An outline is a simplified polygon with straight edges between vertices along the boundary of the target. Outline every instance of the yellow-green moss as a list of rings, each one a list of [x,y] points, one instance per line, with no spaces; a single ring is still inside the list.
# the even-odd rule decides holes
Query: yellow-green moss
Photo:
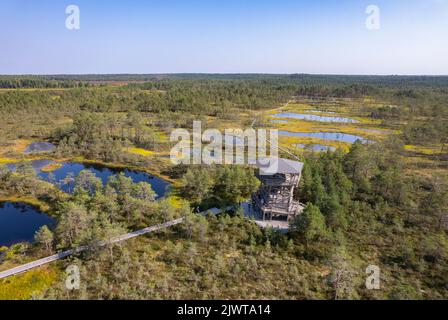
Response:
[[[432,155],[439,154],[441,149],[441,146],[428,147],[426,146],[409,145],[405,145],[404,148],[405,150],[426,155]]]
[[[18,162],[20,160],[16,159],[8,158],[0,157],[0,164],[5,164]]]
[[[23,153],[29,144],[30,144],[34,141],[27,139],[19,139],[17,140],[13,140],[8,143],[8,145],[0,147],[0,154],[10,152]]]
[[[28,271],[28,272],[0,280],[0,300],[24,300],[32,298],[51,286],[56,281],[58,273],[54,267],[47,266]]]
[[[153,156],[157,153],[156,152],[144,149],[142,148],[132,147],[130,148],[125,148],[125,151],[135,154],[141,155],[144,156]]]
[[[175,208],[180,208],[184,206],[184,205],[188,205],[188,202],[184,199],[177,195],[170,195],[167,199],[168,203]]]
[[[49,164],[45,166],[41,169],[41,171],[46,173],[55,171],[56,170],[62,167],[62,164],[58,163],[52,163],[50,164]]]

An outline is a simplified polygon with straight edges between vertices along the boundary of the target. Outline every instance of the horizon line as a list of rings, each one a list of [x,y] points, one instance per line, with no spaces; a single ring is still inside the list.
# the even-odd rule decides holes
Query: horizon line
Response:
[[[280,73],[258,72],[168,72],[164,73],[10,73],[0,74],[0,77],[5,76],[95,76],[99,75],[116,76],[136,75],[143,76],[147,75],[151,76],[156,75],[256,75],[289,76],[293,75],[316,76],[345,76],[360,77],[364,76],[379,77],[448,77],[448,74],[377,74],[355,74],[333,73]]]

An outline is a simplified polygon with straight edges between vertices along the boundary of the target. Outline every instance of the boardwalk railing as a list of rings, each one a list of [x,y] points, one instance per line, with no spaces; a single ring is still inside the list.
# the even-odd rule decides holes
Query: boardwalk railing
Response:
[[[82,246],[75,249],[67,250],[26,264],[4,271],[0,272],[0,279],[4,278],[24,272],[29,270],[64,258],[71,255],[85,251],[91,247],[89,246]],[[184,218],[180,218],[168,222],[152,226],[139,230],[115,237],[108,241],[101,241],[96,245],[103,246],[123,241],[166,228],[182,223],[184,220]]]

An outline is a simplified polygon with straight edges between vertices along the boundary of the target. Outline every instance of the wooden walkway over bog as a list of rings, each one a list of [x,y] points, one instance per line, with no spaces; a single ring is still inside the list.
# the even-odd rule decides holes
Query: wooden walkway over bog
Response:
[[[6,278],[15,275],[19,274],[40,266],[62,259],[77,253],[83,252],[92,247],[90,246],[82,246],[75,249],[66,250],[44,258],[0,272],[0,279]],[[96,244],[98,246],[106,246],[106,245],[120,242],[140,236],[146,234],[154,232],[182,223],[185,219],[184,217],[180,218],[132,232],[113,238],[109,241],[103,241]],[[199,213],[198,214],[204,215],[211,214],[215,215],[220,214],[222,210],[217,208],[213,208]],[[269,225],[260,224],[259,221],[254,221],[262,228],[268,227]],[[276,227],[283,230],[284,226],[283,226]],[[231,207],[226,208],[228,211]]]
[[[78,253],[88,250],[90,246],[82,246],[75,249],[67,250],[26,264],[4,271],[0,272],[0,279],[28,271],[29,270],[64,258],[72,255]],[[102,246],[106,246],[106,245],[124,241],[130,239],[149,233],[155,232],[175,225],[179,224],[183,222],[185,218],[182,217],[168,222],[152,226],[139,230],[132,232],[113,238],[109,241],[102,241],[96,245]]]

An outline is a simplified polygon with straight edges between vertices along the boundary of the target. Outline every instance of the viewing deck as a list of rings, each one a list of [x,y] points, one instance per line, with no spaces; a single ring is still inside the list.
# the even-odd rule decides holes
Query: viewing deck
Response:
[[[296,200],[292,200],[289,202],[274,202],[276,201],[268,202],[262,202],[259,197],[254,197],[253,199],[257,208],[260,210],[263,215],[268,213],[272,213],[271,218],[275,215],[280,215],[291,216],[295,216],[303,210],[304,205],[300,203],[300,202]]]

